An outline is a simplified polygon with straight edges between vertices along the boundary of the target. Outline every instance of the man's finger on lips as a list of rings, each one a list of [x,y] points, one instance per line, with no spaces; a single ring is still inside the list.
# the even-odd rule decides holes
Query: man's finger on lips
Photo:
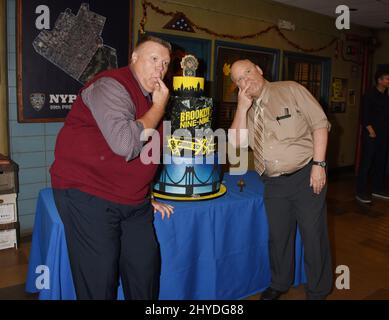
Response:
[[[164,82],[159,78],[158,77],[158,82],[162,88],[166,88],[166,86]]]
[[[157,81],[156,83],[155,81],[155,86],[158,88],[162,86],[160,85],[159,81]]]

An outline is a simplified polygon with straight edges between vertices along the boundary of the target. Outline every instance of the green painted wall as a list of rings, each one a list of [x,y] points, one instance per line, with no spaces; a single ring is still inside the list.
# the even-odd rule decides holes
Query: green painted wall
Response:
[[[289,20],[296,25],[296,31],[284,31],[290,39],[304,47],[310,48],[315,47],[320,47],[327,43],[335,36],[341,36],[340,32],[335,27],[335,20],[332,18],[265,0],[245,0],[242,6],[243,1],[221,0],[188,0],[164,1],[152,0],[151,2],[166,11],[173,12],[180,11],[185,13],[187,17],[196,24],[206,27],[216,32],[237,35],[250,34],[266,28],[271,24],[277,23],[278,19]],[[345,114],[330,114],[329,118],[333,126],[330,138],[329,153],[328,157],[331,167],[339,167],[353,165],[354,163],[358,121],[361,80],[361,70],[354,78],[351,72],[352,63],[334,59],[335,46],[323,51],[314,53],[314,55],[332,58],[331,76],[347,78],[349,83],[349,89],[355,89],[357,96],[355,106],[348,106]],[[145,31],[160,32],[176,35],[214,40],[234,41],[226,39],[219,39],[202,32],[191,33],[179,32],[163,29],[163,26],[172,18],[158,14],[148,8],[148,17]],[[238,42],[246,44],[279,49],[289,51],[297,51],[275,33],[271,32],[259,38]],[[141,1],[136,1],[135,8],[135,39],[139,30],[139,25],[142,15]],[[366,36],[371,34],[368,29],[352,25],[351,33]],[[211,79],[214,80],[213,69],[214,61],[212,61],[212,70]],[[211,58],[214,59],[214,51]]]

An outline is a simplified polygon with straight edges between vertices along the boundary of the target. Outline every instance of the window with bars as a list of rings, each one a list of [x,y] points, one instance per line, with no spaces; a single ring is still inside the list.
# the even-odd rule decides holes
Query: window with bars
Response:
[[[283,79],[295,81],[305,86],[320,103],[324,106],[326,106],[328,102],[329,91],[330,73],[329,63],[330,59],[305,55],[290,53],[285,53],[284,58]]]

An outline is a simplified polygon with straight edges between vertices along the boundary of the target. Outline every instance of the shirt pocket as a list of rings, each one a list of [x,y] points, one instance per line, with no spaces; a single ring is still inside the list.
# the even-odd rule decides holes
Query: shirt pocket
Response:
[[[297,111],[291,112],[289,117],[285,117],[274,121],[273,126],[275,135],[279,141],[294,140],[301,137],[305,135],[307,130],[307,124],[304,117],[301,113]]]

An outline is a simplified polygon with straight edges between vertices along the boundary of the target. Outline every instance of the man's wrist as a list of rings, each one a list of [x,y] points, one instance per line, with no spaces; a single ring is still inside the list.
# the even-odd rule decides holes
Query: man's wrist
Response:
[[[313,165],[320,166],[318,167],[326,168],[327,166],[327,162],[324,160],[319,161],[314,159],[313,161]]]
[[[237,113],[240,113],[242,115],[246,115],[251,106],[248,108],[244,107],[240,105],[238,105],[237,108]]]
[[[166,104],[160,103],[153,103],[152,108],[160,110],[163,110],[164,111],[166,107],[167,103]]]

